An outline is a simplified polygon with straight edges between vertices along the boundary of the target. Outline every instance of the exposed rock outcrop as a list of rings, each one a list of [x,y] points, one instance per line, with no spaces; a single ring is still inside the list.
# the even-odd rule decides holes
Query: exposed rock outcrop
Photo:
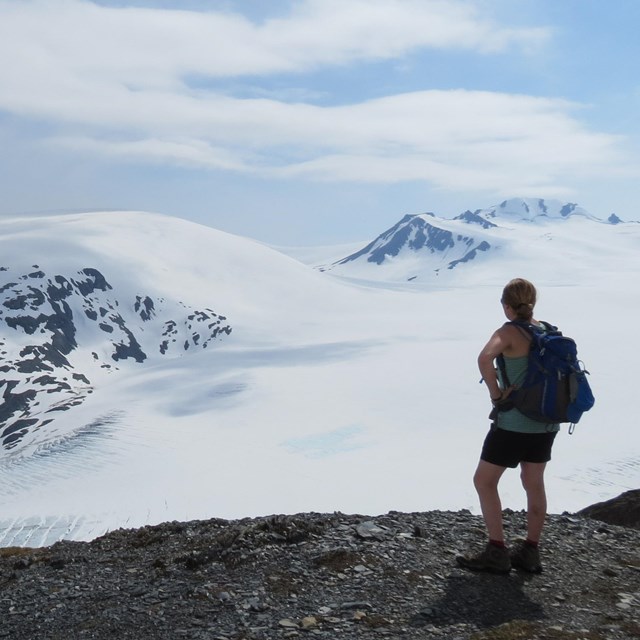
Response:
[[[580,511],[579,514],[597,520],[610,524],[640,529],[640,490],[630,490],[612,499],[592,505]]]
[[[115,288],[97,268],[89,267],[64,275],[57,273],[48,274],[37,265],[32,265],[33,272],[26,273],[4,266],[0,279],[0,371],[3,375],[0,381],[0,449],[15,449],[28,443],[29,439],[46,438],[46,434],[57,415],[83,403],[94,390],[95,376],[105,372],[114,373],[127,361],[139,364],[162,357],[178,357],[190,350],[200,350],[230,334],[233,329],[225,317],[208,308],[201,310],[191,308],[179,301],[144,295],[130,296],[128,292]]]

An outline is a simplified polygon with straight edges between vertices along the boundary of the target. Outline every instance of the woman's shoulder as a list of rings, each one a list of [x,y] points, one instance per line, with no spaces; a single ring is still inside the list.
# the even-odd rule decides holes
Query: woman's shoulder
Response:
[[[500,330],[505,329],[505,330],[525,335],[533,330],[538,329],[547,330],[555,327],[546,322],[533,319],[525,320],[518,319],[505,322],[500,328]]]
[[[516,357],[528,353],[530,339],[525,329],[519,326],[517,323],[507,322],[502,325],[498,330],[505,345],[504,355],[511,357]]]
[[[504,335],[509,335],[522,334],[522,330],[517,323],[511,321],[507,321],[496,330]]]

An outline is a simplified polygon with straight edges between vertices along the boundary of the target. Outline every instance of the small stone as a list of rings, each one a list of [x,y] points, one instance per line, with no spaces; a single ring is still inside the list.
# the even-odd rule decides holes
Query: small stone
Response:
[[[281,619],[278,624],[282,627],[285,628],[299,628],[299,624],[294,621],[290,619]]]
[[[357,525],[356,531],[359,536],[364,539],[370,539],[372,538],[380,540],[384,538],[385,534],[385,530],[372,521],[368,521]]]
[[[63,558],[57,557],[56,558],[52,558],[49,562],[49,566],[55,569],[59,569],[63,568],[66,564],[66,562]]]
[[[301,627],[304,629],[308,629],[312,628],[317,627],[318,623],[317,619],[313,616],[305,616],[301,621]]]
[[[357,602],[346,602],[340,605],[340,609],[367,609],[371,610],[373,608],[371,604],[367,602],[355,601]]]

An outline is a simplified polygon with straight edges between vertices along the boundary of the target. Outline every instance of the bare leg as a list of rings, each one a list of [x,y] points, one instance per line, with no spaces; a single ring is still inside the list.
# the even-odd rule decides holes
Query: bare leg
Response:
[[[527,496],[527,535],[528,539],[534,542],[539,542],[544,524],[547,510],[547,506],[546,493],[544,483],[544,474],[546,463],[541,463],[521,462],[521,480]]]
[[[504,537],[501,502],[498,491],[498,483],[506,468],[481,460],[480,460],[473,479],[475,487],[479,497],[482,514],[486,525],[490,540],[504,541]]]

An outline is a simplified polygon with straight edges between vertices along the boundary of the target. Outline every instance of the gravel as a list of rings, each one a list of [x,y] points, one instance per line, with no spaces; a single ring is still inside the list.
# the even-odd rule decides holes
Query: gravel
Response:
[[[455,556],[484,546],[485,536],[482,520],[468,512],[391,513],[377,516],[308,513],[235,520],[175,522],[129,530],[117,530],[90,542],[60,542],[45,548],[0,548],[0,638],[33,639],[195,639],[220,640],[300,638],[352,639],[359,638],[444,638],[453,640],[568,639],[594,640],[640,638],[640,531],[570,514],[549,515],[541,551],[545,571],[537,576],[513,571],[507,576],[471,573],[456,567]],[[525,513],[505,511],[505,527],[510,543],[524,535]]]

